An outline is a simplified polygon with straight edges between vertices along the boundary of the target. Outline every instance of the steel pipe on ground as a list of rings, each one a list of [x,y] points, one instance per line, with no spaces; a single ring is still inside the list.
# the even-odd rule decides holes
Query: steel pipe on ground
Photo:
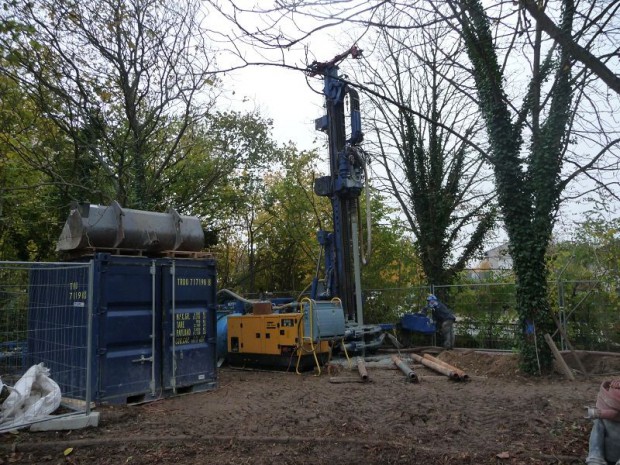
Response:
[[[433,370],[445,375],[454,380],[459,381],[460,379],[454,368],[450,369],[443,365],[424,357],[420,356],[416,354],[411,354],[411,357],[416,361]]]
[[[400,358],[395,355],[392,355],[392,360],[397,367],[405,374],[410,382],[418,382],[419,380],[416,373],[404,362]]]
[[[366,368],[364,359],[362,357],[358,357],[357,360],[357,366],[359,374],[361,378],[364,382],[369,380],[368,375]]]
[[[423,357],[436,363],[441,365],[454,372],[460,380],[466,380],[470,377],[462,370],[449,364],[446,362],[428,354],[424,354]]]

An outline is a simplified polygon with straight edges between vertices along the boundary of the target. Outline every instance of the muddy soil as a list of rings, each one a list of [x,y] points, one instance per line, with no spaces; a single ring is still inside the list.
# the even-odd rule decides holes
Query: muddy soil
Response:
[[[366,359],[369,382],[361,383],[357,368],[336,363],[320,375],[259,371],[247,371],[224,367],[218,371],[218,389],[132,406],[102,406],[97,408],[101,415],[99,427],[75,431],[37,433],[24,431],[0,435],[1,463],[81,464],[98,465],[137,464],[253,464],[443,464],[539,464],[584,463],[587,452],[591,421],[584,418],[586,406],[594,405],[601,381],[619,378],[620,357],[583,356],[584,363],[598,373],[588,378],[578,374],[576,381],[568,381],[560,374],[543,377],[525,377],[519,373],[516,358],[512,355],[456,350],[440,354],[439,358],[465,371],[470,376],[467,382],[457,382],[413,362],[403,353],[400,357],[409,363],[419,377],[419,383],[411,383],[389,360],[389,354]]]

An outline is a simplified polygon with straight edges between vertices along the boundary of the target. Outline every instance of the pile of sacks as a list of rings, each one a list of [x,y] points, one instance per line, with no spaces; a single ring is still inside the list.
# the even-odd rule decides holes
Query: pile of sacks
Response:
[[[588,418],[593,419],[593,426],[589,443],[589,452],[586,462],[589,465],[620,465],[620,380],[603,382],[598,394],[595,408],[588,408]]]

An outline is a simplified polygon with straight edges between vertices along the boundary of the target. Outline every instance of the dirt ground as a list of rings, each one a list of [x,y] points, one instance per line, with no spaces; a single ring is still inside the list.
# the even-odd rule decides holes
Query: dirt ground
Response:
[[[581,354],[586,369],[598,373],[588,378],[577,374],[577,381],[567,381],[560,373],[542,379],[520,376],[514,355],[456,350],[440,354],[439,358],[465,371],[470,381],[457,382],[410,361],[406,352],[400,355],[418,375],[420,383],[411,383],[389,360],[390,354],[379,354],[365,361],[370,381],[361,384],[357,368],[337,365],[320,375],[240,370],[224,366],[218,371],[218,389],[132,406],[104,406],[96,408],[101,414],[100,427],[74,431],[37,433],[31,432],[6,433],[0,437],[0,464],[11,463],[115,465],[120,464],[253,464],[444,464],[538,464],[583,463],[587,453],[591,421],[584,418],[586,406],[593,406],[602,381],[620,376],[620,357]]]

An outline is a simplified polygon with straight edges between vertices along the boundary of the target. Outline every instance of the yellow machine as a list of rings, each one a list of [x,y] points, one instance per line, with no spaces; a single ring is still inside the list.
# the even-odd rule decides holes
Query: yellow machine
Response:
[[[295,367],[297,372],[310,369],[315,365],[320,371],[320,366],[327,362],[331,354],[331,342],[342,338],[344,334],[344,317],[340,302],[318,303],[307,299],[302,304],[302,311],[292,313],[244,314],[228,315],[228,363],[234,366],[253,367],[259,366],[289,370]]]

